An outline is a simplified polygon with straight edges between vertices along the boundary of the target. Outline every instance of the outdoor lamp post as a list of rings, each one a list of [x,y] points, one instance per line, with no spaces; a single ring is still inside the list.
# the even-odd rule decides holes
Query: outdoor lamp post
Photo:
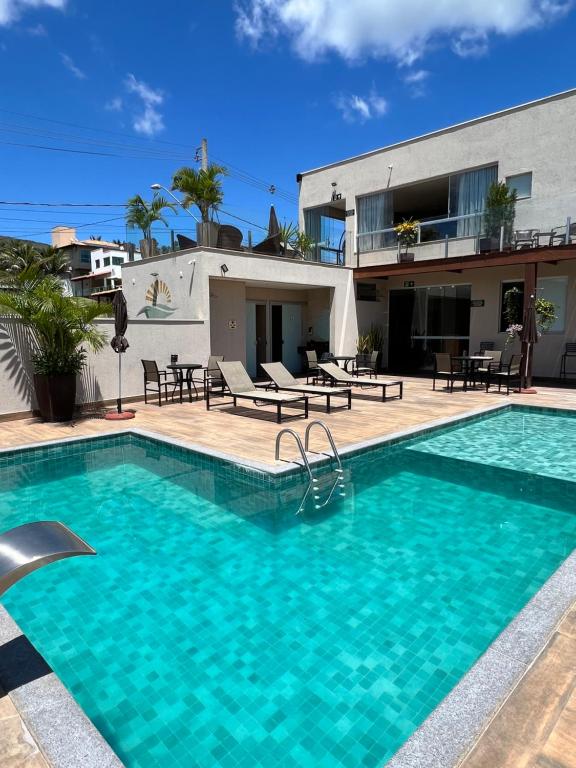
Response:
[[[201,223],[200,221],[188,208],[184,207],[182,203],[177,196],[174,195],[169,189],[162,185],[158,183],[151,184],[151,189],[155,191],[163,190],[175,200],[181,208],[187,212],[197,223]]]

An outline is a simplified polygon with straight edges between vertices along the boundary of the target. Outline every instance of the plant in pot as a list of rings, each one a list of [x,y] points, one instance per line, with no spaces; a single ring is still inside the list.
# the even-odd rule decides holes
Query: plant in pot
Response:
[[[372,323],[367,333],[359,335],[357,339],[357,348],[356,363],[358,367],[368,367],[370,363],[373,351],[378,353],[376,369],[378,371],[378,364],[383,344],[384,338],[382,327]]]
[[[494,182],[488,190],[484,215],[484,234],[479,240],[479,249],[481,253],[500,249],[500,242],[503,229],[503,244],[508,245],[512,241],[514,225],[517,194],[516,190],[509,189],[505,182]]]
[[[163,215],[163,210],[168,209],[175,210],[175,206],[159,194],[155,194],[151,202],[147,202],[139,195],[135,195],[127,201],[126,214],[126,224],[129,229],[139,228],[143,234],[143,238],[140,242],[140,247],[143,258],[149,258],[156,255],[156,243],[152,236],[152,225],[156,222],[162,222],[167,228],[168,224]]]
[[[403,252],[399,251],[400,261],[414,261],[414,253],[408,253],[408,248],[417,242],[419,222],[412,219],[408,219],[397,225],[394,228],[397,235],[398,243]]]
[[[99,316],[111,314],[112,305],[101,305],[92,300],[64,295],[62,283],[55,276],[45,276],[37,269],[30,269],[11,279],[2,281],[4,287],[0,293],[0,313],[17,319],[29,330],[31,343],[31,359],[34,371],[34,384],[37,402],[41,417],[47,421],[71,421],[74,412],[77,377],[86,363],[86,346],[95,351],[101,350],[106,341],[106,334],[95,326],[94,321]]]
[[[518,288],[514,287],[505,292],[504,297],[504,316],[508,325],[506,329],[506,338],[505,345],[507,346],[517,338],[519,338],[523,328],[523,294]],[[537,330],[539,336],[548,331],[554,324],[557,318],[556,305],[552,302],[546,299],[540,297],[535,299],[534,306]]]
[[[201,216],[201,221],[197,226],[197,236],[198,244],[213,247],[217,247],[219,224],[214,221],[214,217],[223,201],[222,176],[226,175],[227,171],[225,167],[217,164],[210,164],[206,169],[202,168],[198,170],[190,167],[182,167],[174,173],[172,181],[172,189],[180,192],[184,197],[182,205],[185,209],[194,204],[198,209]]]

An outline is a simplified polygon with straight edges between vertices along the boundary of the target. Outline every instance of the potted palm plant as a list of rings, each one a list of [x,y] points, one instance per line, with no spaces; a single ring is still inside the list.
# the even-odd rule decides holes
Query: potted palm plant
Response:
[[[418,232],[419,222],[412,219],[408,219],[395,226],[395,233],[396,231],[399,246],[404,249],[403,252],[399,251],[399,260],[403,262],[414,261],[414,253],[409,253],[408,250],[409,247],[416,244],[418,237]]]
[[[509,189],[505,182],[494,182],[488,190],[484,215],[483,235],[479,239],[479,249],[480,253],[498,250],[500,246],[500,240],[503,232],[503,245],[511,243],[513,233],[517,195],[516,190]]]
[[[156,222],[160,222],[167,226],[168,224],[162,213],[166,208],[174,210],[175,206],[169,202],[161,195],[155,194],[151,202],[147,203],[140,195],[135,195],[127,201],[126,214],[126,223],[128,228],[132,229],[137,228],[141,229],[144,238],[140,242],[140,247],[143,258],[149,258],[155,255],[155,243],[152,238],[152,225]]]
[[[226,168],[216,164],[210,164],[206,169],[202,168],[198,170],[190,167],[182,167],[174,173],[172,183],[172,190],[178,190],[184,197],[182,205],[185,209],[194,204],[198,209],[202,220],[197,225],[197,244],[213,247],[217,246],[219,225],[213,218],[223,201],[222,176],[227,174]]]
[[[94,325],[96,317],[111,313],[111,306],[99,304],[93,300],[65,295],[61,281],[56,276],[46,276],[37,268],[31,268],[12,278],[3,279],[0,294],[0,313],[17,319],[29,330],[31,343],[31,356],[34,372],[34,385],[37,403],[41,417],[47,421],[70,421],[74,413],[77,377],[86,363],[86,346],[97,352],[104,346],[106,339],[105,333]]]

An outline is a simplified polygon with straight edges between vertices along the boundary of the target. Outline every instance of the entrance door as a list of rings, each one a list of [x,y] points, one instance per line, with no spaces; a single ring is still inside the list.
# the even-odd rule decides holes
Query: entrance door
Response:
[[[435,352],[445,352],[453,355],[462,354],[464,350],[469,350],[470,332],[470,303],[471,287],[467,284],[460,285],[421,287],[410,289],[390,290],[389,318],[389,368],[394,371],[414,371],[433,368]]]
[[[302,309],[301,305],[295,304],[282,304],[282,334],[283,338],[282,357],[282,361],[287,369],[293,374],[297,374],[301,372],[302,366],[301,356],[297,348],[302,344]]]
[[[261,375],[260,364],[267,361],[267,303],[246,302],[246,367],[250,376],[254,377]]]

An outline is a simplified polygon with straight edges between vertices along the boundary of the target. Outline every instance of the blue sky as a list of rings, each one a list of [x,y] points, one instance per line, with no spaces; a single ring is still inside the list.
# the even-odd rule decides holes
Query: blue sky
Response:
[[[107,0],[0,0],[0,199],[4,201],[119,204],[136,192],[148,196],[151,182],[169,183],[173,171],[182,164],[192,164],[202,136],[208,137],[210,158],[230,166],[231,174],[226,180],[224,210],[256,224],[266,225],[270,201],[275,203],[280,219],[297,219],[295,173],[457,122],[576,86],[572,51],[576,37],[576,12],[571,1],[553,0],[347,0],[172,0],[164,3],[132,3]],[[125,238],[121,207],[53,208],[0,204],[0,234],[49,240],[49,229],[56,224],[84,224],[78,234]],[[169,220],[176,230],[190,234],[194,221],[183,212]],[[249,225],[222,215],[221,219],[248,229]],[[158,226],[155,235],[166,243],[167,232]],[[273,197],[267,190],[271,183],[279,190]]]

